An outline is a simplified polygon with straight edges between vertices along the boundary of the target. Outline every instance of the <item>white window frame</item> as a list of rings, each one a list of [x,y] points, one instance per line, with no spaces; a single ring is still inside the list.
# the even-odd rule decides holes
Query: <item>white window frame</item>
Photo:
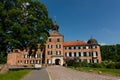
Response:
[[[25,53],[24,58],[28,58],[28,55],[26,54]]]
[[[87,59],[87,63],[90,63],[90,59]]]
[[[81,51],[81,57],[85,56],[84,55],[83,51],[82,53]]]
[[[69,52],[67,52],[67,57],[69,57]]]
[[[76,57],[79,57],[79,53],[77,51],[76,53]]]
[[[93,57],[97,57],[97,53],[95,52],[93,52]]]
[[[52,45],[50,44],[48,44],[48,48],[52,48]]]
[[[83,49],[83,46],[81,46],[80,49]]]
[[[86,46],[86,49],[89,49],[89,46]]]
[[[38,58],[38,54],[35,54],[35,58]]]
[[[86,52],[87,56],[90,56],[90,53],[88,52]]]
[[[97,63],[97,59],[94,59],[94,63]]]

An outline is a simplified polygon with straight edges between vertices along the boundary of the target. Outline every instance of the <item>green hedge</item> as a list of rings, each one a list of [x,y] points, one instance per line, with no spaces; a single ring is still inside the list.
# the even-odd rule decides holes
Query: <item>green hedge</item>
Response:
[[[95,63],[87,63],[86,61],[80,62],[79,62],[75,59],[70,59],[65,62],[67,62],[67,66],[80,67],[85,67],[98,68],[103,68],[116,69],[120,69],[120,62],[109,62]]]

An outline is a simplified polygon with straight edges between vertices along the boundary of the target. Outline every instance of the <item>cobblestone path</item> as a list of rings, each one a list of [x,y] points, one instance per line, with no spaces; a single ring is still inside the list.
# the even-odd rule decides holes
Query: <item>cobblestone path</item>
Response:
[[[120,77],[116,77],[103,75],[91,73],[88,73],[75,70],[70,69],[60,66],[48,66],[47,69],[48,73],[51,77],[51,80],[120,80]]]

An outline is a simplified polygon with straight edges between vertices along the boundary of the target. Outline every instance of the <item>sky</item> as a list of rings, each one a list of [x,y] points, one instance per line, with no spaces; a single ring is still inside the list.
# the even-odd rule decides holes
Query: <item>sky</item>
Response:
[[[54,18],[56,15],[56,21],[59,26],[59,32],[64,35],[64,40],[66,41],[70,41],[79,40],[88,41],[91,37],[97,40],[99,44],[108,44],[106,45],[120,44],[120,0],[40,0],[40,2],[44,3],[46,6],[48,10],[49,17],[52,18],[53,22],[55,20]]]

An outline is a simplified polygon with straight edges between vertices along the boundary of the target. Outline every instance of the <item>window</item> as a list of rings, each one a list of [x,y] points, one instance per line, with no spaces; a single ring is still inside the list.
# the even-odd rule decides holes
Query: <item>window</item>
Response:
[[[71,47],[68,48],[71,50]]]
[[[72,57],[74,57],[74,52],[72,52]]]
[[[30,60],[30,64],[34,64],[34,61],[32,60]]]
[[[35,54],[35,58],[38,58],[38,54]]]
[[[36,60],[36,64],[40,64],[40,60]]]
[[[61,45],[59,44],[55,46],[57,47],[55,48],[61,48]]]
[[[76,53],[76,57],[79,57],[79,53],[77,51]]]
[[[76,49],[75,45],[74,48],[75,49]]]
[[[47,63],[50,64],[51,64],[51,60],[49,59],[47,59]]]
[[[67,57],[67,52],[65,52],[65,57]]]
[[[78,56],[81,56],[81,52],[77,53],[80,55]]]
[[[69,57],[69,52],[67,52],[67,57]]]
[[[72,53],[70,51],[69,54],[70,58],[72,55]]]
[[[84,54],[85,58],[87,55],[85,51]]]
[[[96,46],[92,46],[93,49],[98,48]]]
[[[86,46],[86,49],[89,49],[89,46]]]
[[[76,49],[78,49],[78,46],[76,46]]]
[[[30,57],[31,58],[32,58],[31,54]]]
[[[87,63],[90,63],[90,59],[87,59]]]
[[[81,56],[83,56],[83,52],[81,52]]]
[[[70,47],[73,49],[74,49],[74,47]]]
[[[42,52],[40,55],[40,58],[43,58]],[[51,52],[52,52],[52,51],[51,50]]]
[[[70,47],[66,47],[67,51],[69,48]]]
[[[67,48],[68,47],[65,47],[65,51]]]
[[[57,39],[57,42],[60,42],[60,39]]]
[[[18,60],[18,63],[20,63],[20,60]]]
[[[97,57],[98,56],[97,52],[93,52],[93,57]]]
[[[93,63],[97,63],[97,61],[99,60],[95,59],[94,58]]]
[[[28,58],[28,55],[26,54],[25,53],[24,58]]]
[[[81,49],[80,45],[79,47],[78,45],[78,49]]]
[[[48,51],[48,55],[52,55],[52,51]]]
[[[74,56],[76,57],[76,52],[74,52]]]
[[[83,46],[83,49],[86,49],[86,46]]]
[[[88,51],[87,53],[86,51],[87,56],[90,56]]]
[[[49,42],[52,42],[52,39],[50,37]]]
[[[83,46],[81,46],[80,49],[83,49]]]
[[[61,53],[61,51],[56,51],[56,55],[60,55]]]
[[[48,48],[52,48],[52,45],[50,44],[49,43]]]
[[[26,60],[25,59],[24,64],[28,64],[28,60]]]

